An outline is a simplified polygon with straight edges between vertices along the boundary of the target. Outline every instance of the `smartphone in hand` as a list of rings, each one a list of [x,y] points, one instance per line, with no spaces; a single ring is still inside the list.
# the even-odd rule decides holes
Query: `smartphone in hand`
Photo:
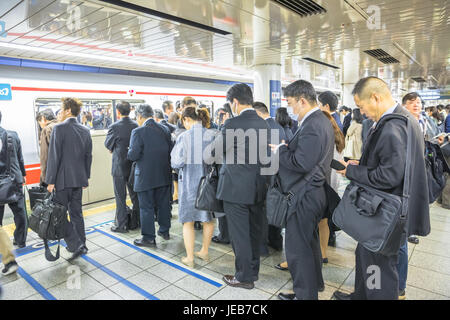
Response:
[[[336,170],[339,171],[345,170],[346,168],[343,164],[338,161],[334,159],[333,159],[330,166],[331,166],[331,168]]]

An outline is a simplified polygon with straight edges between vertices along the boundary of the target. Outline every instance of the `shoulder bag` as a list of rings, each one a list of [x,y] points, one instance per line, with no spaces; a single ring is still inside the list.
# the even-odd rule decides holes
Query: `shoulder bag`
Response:
[[[348,185],[340,202],[333,214],[332,219],[335,224],[368,250],[385,256],[396,255],[400,247],[407,219],[410,187],[412,153],[412,142],[413,134],[412,127],[410,123],[411,120],[404,116],[396,114],[392,114],[385,117],[384,122],[393,119],[401,119],[407,122],[407,140],[406,163],[402,196],[395,195],[352,181]]]
[[[211,212],[224,213],[223,201],[216,198],[219,177],[218,174],[218,169],[216,165],[211,165],[213,166],[208,166],[207,174],[201,178],[197,190],[197,194],[195,204],[195,209],[200,210]],[[215,215],[215,217],[219,217],[221,215]]]

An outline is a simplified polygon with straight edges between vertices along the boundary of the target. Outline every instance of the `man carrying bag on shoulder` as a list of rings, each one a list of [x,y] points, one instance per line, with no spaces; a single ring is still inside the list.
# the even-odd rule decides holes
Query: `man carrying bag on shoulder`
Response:
[[[423,155],[424,149],[423,137],[418,124],[404,108],[394,100],[386,83],[377,77],[368,77],[358,81],[353,91],[355,103],[367,117],[376,122],[370,129],[360,162],[351,161],[345,164],[347,169],[339,172],[348,178],[352,184],[358,186],[354,205],[359,212],[366,217],[368,222],[378,221],[386,223],[387,219],[380,217],[390,210],[385,206],[393,196],[400,200],[400,209],[395,212],[400,218],[392,223],[391,231],[383,244],[384,250],[367,249],[369,243],[379,241],[379,237],[358,242],[356,253],[355,289],[352,295],[337,291],[333,294],[336,300],[398,300],[399,280],[397,268],[398,253],[401,245],[405,243],[407,236],[413,234],[425,236],[430,232],[427,181]],[[340,210],[347,202],[348,188],[340,204],[334,213],[333,220],[348,233],[363,235],[368,233],[379,236],[379,231],[386,228],[385,224],[371,225],[371,230],[356,230],[349,218],[348,210]],[[370,196],[370,192],[372,197],[371,206],[363,206],[359,199]],[[349,210],[354,208],[348,204]]]

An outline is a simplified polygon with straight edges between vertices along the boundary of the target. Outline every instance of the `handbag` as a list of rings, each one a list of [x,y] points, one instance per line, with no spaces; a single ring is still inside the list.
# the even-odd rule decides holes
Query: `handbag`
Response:
[[[134,210],[126,206],[127,214],[127,229],[130,230],[134,230],[139,228],[140,226],[140,219],[139,212],[138,210]]]
[[[5,130],[6,140],[6,145],[4,142],[3,144],[6,148],[6,153],[5,170],[4,174],[0,175],[0,205],[3,205],[11,203],[18,202],[22,196],[21,185],[15,181],[15,176],[11,174],[11,158],[14,147],[10,135],[9,137]]]
[[[365,248],[370,251],[387,256],[398,254],[407,220],[408,206],[410,187],[412,152],[412,141],[413,133],[411,124],[411,120],[404,116],[396,114],[390,114],[377,124],[379,125],[391,119],[399,119],[406,120],[407,124],[407,139],[406,164],[402,196],[391,194],[353,181],[348,185],[340,202],[333,214],[332,218],[333,222]]]
[[[213,212],[224,213],[223,201],[216,198],[217,189],[219,177],[218,172],[216,165],[211,165],[207,174],[201,178],[197,189],[197,193],[195,203],[195,208],[198,210]]]
[[[45,256],[48,261],[55,261],[59,259],[60,255],[60,240],[66,236],[66,229],[68,221],[67,218],[67,211],[66,207],[53,201],[54,193],[50,193],[44,200],[37,199],[29,220],[31,229],[38,234],[38,236],[44,240],[45,250]],[[48,240],[58,240],[58,246],[56,256],[53,256],[49,248]]]

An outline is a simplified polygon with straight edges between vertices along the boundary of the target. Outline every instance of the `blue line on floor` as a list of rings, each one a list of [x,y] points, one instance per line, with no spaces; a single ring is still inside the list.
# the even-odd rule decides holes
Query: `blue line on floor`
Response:
[[[135,291],[141,295],[151,300],[160,300],[146,291],[127,280],[106,267],[89,257],[83,254],[82,258],[106,273],[128,287]]]
[[[206,277],[190,270],[173,263],[158,256],[142,249],[123,240],[107,233],[101,230],[96,229],[98,233],[99,232],[126,245],[129,247],[134,249],[149,256],[162,262],[170,266],[186,273],[206,282],[217,287],[222,287],[222,284],[221,284]]]
[[[32,277],[20,267],[19,267],[18,271],[17,271],[19,275],[23,277],[39,294],[47,300],[58,300],[43,287]]]

